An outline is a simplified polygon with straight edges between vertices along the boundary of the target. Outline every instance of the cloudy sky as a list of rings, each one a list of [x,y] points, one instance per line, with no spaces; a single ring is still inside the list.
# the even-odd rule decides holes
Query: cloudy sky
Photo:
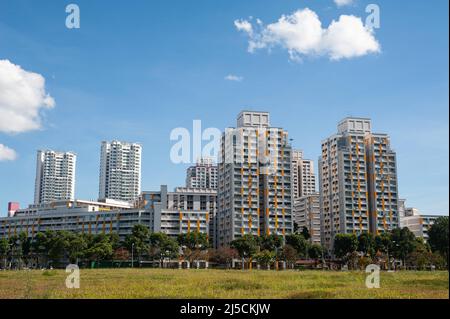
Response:
[[[77,152],[76,198],[95,199],[98,194],[99,154],[101,141],[115,139],[140,142],[143,146],[142,190],[153,190],[163,183],[173,187],[183,185],[185,165],[171,163],[170,150],[174,143],[169,137],[173,128],[184,127],[192,131],[193,120],[201,120],[203,128],[234,126],[236,115],[243,109],[271,111],[271,124],[287,129],[296,148],[303,149],[307,157],[317,160],[322,140],[336,131],[337,122],[347,116],[372,117],[375,132],[390,134],[398,159],[400,197],[407,198],[407,205],[417,207],[425,213],[448,214],[449,155],[448,90],[448,1],[395,1],[333,0],[184,0],[126,1],[74,0],[80,9],[80,29],[67,29],[66,22],[65,1],[0,0],[0,216],[5,215],[7,201],[19,201],[23,207],[33,201],[36,149],[49,149]],[[379,5],[380,26],[374,25],[365,9],[371,3]]]

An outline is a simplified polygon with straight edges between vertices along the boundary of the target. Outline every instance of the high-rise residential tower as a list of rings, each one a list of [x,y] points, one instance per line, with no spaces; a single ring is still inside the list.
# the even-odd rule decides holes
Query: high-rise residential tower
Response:
[[[186,187],[190,188],[217,189],[217,183],[218,179],[217,174],[217,165],[214,165],[212,158],[201,158],[194,167],[193,165],[187,169],[186,183]]]
[[[57,152],[50,150],[39,150],[37,153],[37,159],[34,202],[37,204],[61,200],[73,200],[75,191],[75,178],[76,156],[73,152]]]
[[[288,133],[281,128],[270,126],[269,113],[263,112],[243,111],[238,115],[236,128],[229,128],[222,134],[221,148],[218,169],[219,178],[218,189],[217,238],[218,246],[227,246],[233,240],[246,234],[258,235],[267,235],[274,234],[283,235],[292,233],[293,229],[292,210],[292,190],[291,171],[292,149],[288,142]]]
[[[314,244],[321,244],[321,227],[320,204],[320,197],[318,192],[314,194],[306,195],[299,198],[295,200],[294,207],[294,220],[298,228],[298,232],[302,232],[303,228],[307,228],[311,237],[310,242]]]
[[[138,199],[141,189],[141,160],[142,148],[140,144],[136,143],[129,143],[117,141],[108,142],[104,141],[101,145],[100,174],[99,189],[99,199],[111,199],[132,202]]]
[[[293,188],[294,199],[309,195],[316,193],[316,177],[314,171],[314,163],[312,160],[304,159],[303,156],[303,152],[299,150],[293,150],[292,166]]]
[[[372,133],[371,120],[367,118],[347,118],[338,123],[338,133],[322,141],[322,153],[319,163],[320,198],[322,217],[322,242],[330,251],[333,246],[334,236],[339,233],[350,233],[359,234],[365,232],[376,234],[398,228],[398,193],[396,159],[396,153],[391,149],[389,136],[385,134]]]

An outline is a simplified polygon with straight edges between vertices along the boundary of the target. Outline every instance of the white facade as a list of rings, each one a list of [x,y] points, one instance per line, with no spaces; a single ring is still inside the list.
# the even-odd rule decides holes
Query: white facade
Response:
[[[216,200],[216,191],[208,189],[196,189],[178,188],[173,192],[167,192],[167,186],[162,186],[161,191],[153,192],[143,192],[139,207],[135,207],[129,203],[112,200],[107,200],[96,202],[80,200],[54,202],[37,205],[31,205],[27,208],[18,210],[12,217],[0,218],[0,238],[10,238],[23,232],[32,238],[38,233],[50,230],[57,231],[67,231],[85,234],[106,234],[117,233],[122,241],[132,232],[134,226],[138,224],[144,225],[152,232],[162,232],[174,238],[181,234],[192,232],[198,232],[213,236],[213,231],[209,228],[214,226],[214,219]],[[213,238],[210,242],[214,245]]]
[[[303,156],[303,152],[299,150],[293,150],[292,168],[293,188],[294,200],[298,198],[316,193],[316,178],[314,170],[314,163],[312,160],[304,159]]]
[[[320,198],[322,217],[322,243],[331,251],[335,235],[339,233],[352,233],[358,235],[364,232],[369,232],[375,235],[381,232],[386,232],[398,227],[398,194],[396,156],[395,152],[391,149],[389,135],[371,133],[371,120],[364,118],[347,118],[338,123],[338,133],[322,141],[322,154],[319,161]]]
[[[0,218],[0,238],[10,238],[23,232],[32,238],[39,232],[51,231],[68,231],[77,233],[96,234],[102,234],[117,233],[123,241],[127,234],[131,233],[133,226],[138,223],[151,226],[152,219],[149,213],[143,210],[133,209],[132,205],[123,202],[111,201],[96,202],[81,200],[72,200],[68,201],[57,201],[46,203],[31,205],[27,208],[17,210],[13,217]]]
[[[288,133],[281,128],[270,127],[269,113],[263,112],[243,111],[238,116],[236,128],[227,128],[222,137],[219,166],[218,204],[217,223],[217,240],[218,246],[228,246],[232,240],[247,234],[258,236],[275,234],[282,235],[292,233],[293,229],[292,210],[293,205],[291,171],[292,149],[288,142]]]
[[[160,191],[146,191],[141,194],[139,203],[139,207],[151,212],[153,219],[153,231],[166,233],[168,236],[176,237],[180,234],[195,232],[206,233],[211,244],[215,246],[215,226],[216,204],[217,191],[210,189],[191,188],[181,187],[176,188],[174,192],[167,192],[167,185],[161,185]]]
[[[76,156],[73,152],[57,152],[50,150],[38,150],[37,155],[35,189],[34,203],[37,204],[60,200],[70,200],[74,199],[75,191],[75,178]]]
[[[217,189],[218,175],[218,170],[217,165],[213,165],[212,159],[206,158],[201,158],[195,166],[192,166],[187,169],[186,183],[186,187],[191,188],[196,188]]]
[[[137,200],[141,191],[141,160],[142,148],[140,144],[134,143],[129,143],[117,141],[108,142],[104,141],[101,146],[100,174],[99,189],[99,199],[112,199],[130,202]]]
[[[320,205],[320,198],[319,193],[316,193],[301,197],[295,201],[294,208],[294,220],[298,227],[298,232],[301,232],[304,227],[308,229],[310,236],[311,234],[310,242],[314,244],[321,244],[321,228]]]
[[[402,228],[407,227],[417,238],[423,238],[426,242],[429,238],[428,233],[429,228],[433,225],[435,221],[439,216],[433,215],[425,215],[420,212],[417,208],[408,207],[404,207],[403,213],[400,217],[400,227]],[[405,200],[402,200],[403,207],[405,204]]]

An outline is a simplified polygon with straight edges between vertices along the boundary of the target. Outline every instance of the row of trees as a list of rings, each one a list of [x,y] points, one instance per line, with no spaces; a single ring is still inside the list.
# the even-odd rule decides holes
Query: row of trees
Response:
[[[116,234],[100,235],[77,234],[65,231],[49,231],[41,233],[37,233],[33,239],[29,238],[24,232],[12,237],[8,240],[4,238],[0,240],[0,257],[2,261],[2,268],[23,268],[24,266],[47,267],[56,263],[62,260],[68,260],[72,263],[77,263],[81,260],[90,261],[97,261],[111,258],[120,245],[119,238]]]
[[[45,268],[63,263],[88,263],[109,260],[129,261],[131,257],[139,262],[144,260],[159,261],[162,267],[164,259],[174,259],[180,257],[191,262],[198,260],[206,260],[230,266],[233,259],[239,258],[250,265],[252,261],[268,267],[277,261],[284,261],[291,269],[299,258],[314,260],[316,264],[332,257],[354,269],[362,268],[371,263],[377,263],[388,269],[395,266],[394,260],[400,260],[404,266],[422,269],[433,265],[438,268],[448,267],[449,246],[448,229],[448,217],[440,217],[430,229],[428,243],[416,238],[407,228],[398,229],[375,236],[365,232],[358,236],[350,234],[339,234],[335,236],[334,248],[331,253],[324,250],[322,246],[310,243],[308,229],[303,229],[301,233],[282,236],[273,235],[267,236],[259,236],[246,235],[233,241],[230,246],[211,250],[206,234],[194,232],[181,235],[176,239],[162,233],[150,233],[149,229],[142,225],[135,225],[131,233],[121,242],[117,234],[101,234],[97,235],[81,234],[63,231],[50,231],[39,233],[31,240],[24,232],[8,239],[0,239],[0,268],[15,268],[32,267]]]
[[[0,239],[0,268],[9,269],[13,268],[18,269],[25,267],[43,268],[54,267],[68,262],[78,264],[104,261],[109,260],[127,261],[132,258],[139,262],[143,260],[159,260],[162,265],[164,259],[176,258],[181,255],[189,261],[210,258],[206,255],[209,244],[206,234],[198,233],[183,234],[176,240],[163,233],[150,233],[149,229],[142,225],[135,225],[131,233],[122,242],[117,234],[100,234],[96,235],[82,234],[64,231],[48,231],[36,234],[35,238],[29,238],[24,232],[9,238]]]
[[[309,235],[306,231],[301,234],[293,234],[285,236],[274,235],[262,236],[245,235],[235,240],[231,243],[231,247],[234,248],[241,259],[250,265],[254,259],[261,265],[269,267],[273,263],[280,261],[286,262],[290,268],[294,267],[296,261],[300,258],[309,258],[317,261],[324,258],[324,249],[319,245],[309,243]]]
[[[334,244],[334,255],[351,268],[362,268],[369,264],[374,263],[381,264],[387,268],[395,267],[395,261],[401,261],[402,267],[424,269],[434,266],[441,269],[448,267],[448,252],[449,248],[448,225],[448,217],[439,217],[429,231],[429,239],[426,244],[422,238],[417,238],[408,228],[396,229],[388,233],[384,233],[376,236],[368,233],[364,233],[358,236],[350,234],[336,234]]]

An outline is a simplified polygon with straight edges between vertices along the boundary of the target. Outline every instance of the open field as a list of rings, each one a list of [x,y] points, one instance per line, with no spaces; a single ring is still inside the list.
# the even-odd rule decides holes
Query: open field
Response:
[[[365,284],[366,273],[362,272],[295,271],[267,271],[209,270],[147,269],[101,269],[87,270],[81,269],[80,289],[66,289],[64,280],[68,274],[63,270],[39,271],[0,271],[0,298],[298,298],[302,299],[307,298],[449,298],[449,272],[413,272],[381,273],[381,287],[377,289],[366,289]]]

